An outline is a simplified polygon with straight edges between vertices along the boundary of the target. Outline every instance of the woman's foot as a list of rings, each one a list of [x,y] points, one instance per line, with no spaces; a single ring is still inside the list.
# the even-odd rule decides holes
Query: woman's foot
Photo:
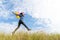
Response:
[[[12,32],[12,34],[13,36],[15,32]]]
[[[29,32],[31,29],[28,29]]]

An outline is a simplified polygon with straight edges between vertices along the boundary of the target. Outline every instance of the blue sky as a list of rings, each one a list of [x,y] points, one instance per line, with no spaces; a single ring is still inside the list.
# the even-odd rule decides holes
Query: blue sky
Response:
[[[47,31],[47,32],[55,32],[56,31],[56,32],[59,32],[59,29],[58,28],[60,28],[59,26],[60,26],[59,24],[60,21],[59,21],[59,13],[57,14],[57,10],[59,9],[57,7],[58,5],[56,6],[54,5],[55,3],[53,3],[53,6],[52,5],[51,1],[49,0],[48,2],[47,0],[0,0],[0,30],[1,32],[8,33],[8,32],[12,32],[17,26],[18,25],[18,21],[19,19],[16,18],[16,16],[14,14],[12,14],[12,11],[19,11],[19,12],[24,12],[25,15],[23,20],[24,22],[28,27],[32,29],[32,31],[35,31],[35,30],[41,31],[42,30],[42,31]],[[23,25],[21,25],[21,28],[19,28],[25,31],[25,28],[23,27]],[[54,10],[56,8],[57,10]],[[54,2],[56,2],[56,0]],[[58,27],[56,27],[57,25]],[[57,3],[58,4],[58,2]],[[53,8],[53,7],[55,7]],[[53,2],[53,1],[52,1]],[[54,11],[53,10],[54,10]],[[58,11],[59,12],[59,11]],[[57,14],[57,15],[56,15]],[[58,15],[58,16],[57,15]],[[58,24],[58,25],[57,24]]]

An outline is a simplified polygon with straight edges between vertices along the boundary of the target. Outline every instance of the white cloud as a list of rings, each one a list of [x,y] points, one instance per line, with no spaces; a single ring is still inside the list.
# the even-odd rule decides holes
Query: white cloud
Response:
[[[48,12],[47,10],[48,15],[47,13],[48,17],[52,20],[52,25],[50,26],[51,28],[51,32],[55,32],[60,33],[60,28],[59,30],[60,26],[60,7],[59,3],[60,5],[60,0],[48,0]]]
[[[2,1],[0,1],[0,17],[7,18],[9,18],[9,12],[5,9],[3,3],[2,5]]]
[[[32,17],[34,17],[34,18],[46,17],[46,11],[47,11],[47,0],[23,0],[22,2],[21,0],[14,0],[14,1],[11,1],[14,4],[14,10],[12,9],[14,11],[20,11],[21,12],[21,11],[24,11],[25,12],[27,11],[28,14],[31,15]],[[3,12],[4,11],[4,13],[2,14],[2,15],[0,15],[1,16],[3,15],[5,17],[5,15],[3,14],[10,15],[8,13],[5,13],[5,11],[9,11],[9,10],[5,10],[5,8],[3,8],[4,10],[1,10]],[[6,16],[7,18],[8,16]],[[6,5],[6,6],[8,6]],[[3,5],[3,4],[2,4]],[[3,6],[2,6],[3,7]]]
[[[27,10],[27,14],[31,15],[33,18],[39,18],[37,19],[44,18],[48,17],[47,16],[47,12],[46,14],[47,8],[47,0],[23,0],[21,3],[20,0],[15,0],[11,2],[15,3],[14,4],[14,10],[12,9],[14,11],[21,11],[19,12],[23,11],[26,12]],[[9,15],[10,15],[8,11],[10,10],[7,10],[3,9],[5,10],[0,10],[2,11],[0,15],[1,16],[5,18],[9,17]],[[7,25],[11,26],[13,25],[4,23],[6,27],[7,26],[9,26]],[[40,25],[40,21],[42,20],[39,21],[38,19],[37,22],[36,23]],[[2,23],[1,27],[3,25]],[[45,22],[46,24],[46,21],[44,21]],[[43,24],[42,21],[41,23]],[[47,23],[47,24],[48,24],[49,23]],[[15,25],[15,24],[14,23],[14,25]]]
[[[35,18],[46,17],[48,16],[46,16],[47,14],[47,0],[23,0],[20,4],[19,0],[17,2],[16,0],[14,1],[15,5],[14,3],[15,7],[14,9],[15,11],[19,11],[22,12],[20,11],[26,12],[26,10],[28,14]]]
[[[7,23],[2,22],[1,24],[0,22],[0,32],[7,33],[8,33],[12,32],[16,25]]]
[[[34,2],[33,0],[33,5],[32,14],[31,15],[35,18],[39,18],[44,17],[45,18],[46,17],[47,7],[47,0],[35,0]]]
[[[59,31],[60,25],[60,4],[59,0],[23,0],[20,4],[19,0],[18,1],[16,0],[12,3],[14,3],[14,10],[12,9],[14,11],[24,11],[24,12],[28,11],[26,12],[34,18],[38,19],[43,18],[47,18],[51,20],[51,25],[49,25],[49,28],[51,28],[51,31],[49,32],[56,32],[54,31],[59,32],[60,30]],[[1,7],[5,10],[0,10],[3,12],[0,12],[0,16],[2,16],[6,18],[9,17],[9,13],[7,12],[8,11],[3,8],[5,7]],[[49,21],[47,20],[43,21],[48,24],[49,24]],[[35,23],[40,24],[41,19],[39,22],[39,20]],[[0,6],[4,6],[2,4]],[[1,23],[0,25],[2,26]],[[48,1],[48,2],[47,3],[47,1]],[[1,3],[3,2],[0,2]],[[1,8],[0,7],[0,9],[1,9]]]
[[[1,22],[0,25],[0,32],[5,33],[5,34],[8,33],[12,33],[14,31],[18,24],[16,23],[18,22],[12,22],[12,24],[8,23]],[[15,32],[27,31],[25,27],[21,25],[20,28]]]
[[[2,11],[1,13],[0,11],[0,16],[4,17],[8,17],[9,15],[10,14],[6,11]]]

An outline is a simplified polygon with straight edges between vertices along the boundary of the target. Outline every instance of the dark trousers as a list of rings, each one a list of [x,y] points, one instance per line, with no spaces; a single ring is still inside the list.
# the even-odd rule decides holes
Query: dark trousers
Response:
[[[28,31],[29,29],[22,20],[19,20],[18,26],[19,28],[22,23]]]
[[[19,19],[18,26],[13,32],[13,34],[14,34],[16,30],[20,27],[21,24],[23,24],[27,30],[30,30],[21,19],[20,21]]]

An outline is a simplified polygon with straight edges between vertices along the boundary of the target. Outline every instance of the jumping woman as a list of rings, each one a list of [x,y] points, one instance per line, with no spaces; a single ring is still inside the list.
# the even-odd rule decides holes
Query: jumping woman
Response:
[[[30,29],[28,28],[23,21],[24,14],[22,12],[18,14],[17,14],[13,12],[11,13],[13,13],[17,16],[19,16],[20,17],[17,28],[12,32],[12,35],[15,33],[20,26],[22,23],[28,31],[32,29]]]

